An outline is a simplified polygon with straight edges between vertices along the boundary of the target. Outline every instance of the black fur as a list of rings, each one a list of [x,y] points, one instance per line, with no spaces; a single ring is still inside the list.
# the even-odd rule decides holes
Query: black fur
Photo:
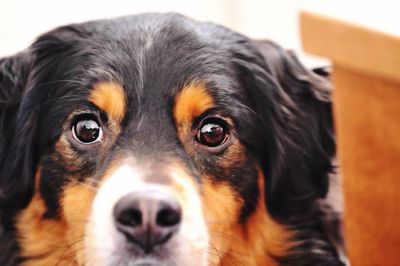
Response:
[[[40,162],[45,166],[43,175],[66,172],[54,157],[54,144],[62,133],[68,114],[78,106],[91,107],[83,102],[91,85],[102,80],[115,80],[121,83],[129,96],[129,106],[123,122],[124,132],[118,141],[120,147],[130,147],[138,154],[151,156],[181,149],[171,117],[173,98],[181,87],[191,80],[200,80],[204,82],[220,108],[219,112],[229,115],[235,123],[238,138],[246,147],[247,162],[232,169],[229,174],[214,172],[215,177],[231,184],[245,200],[240,219],[243,224],[254,210],[257,199],[257,173],[253,167],[256,161],[260,164],[265,177],[265,193],[268,210],[274,218],[298,232],[295,240],[300,240],[288,256],[276,258],[283,265],[342,265],[335,248],[324,231],[323,211],[317,201],[326,197],[335,149],[330,100],[331,89],[328,77],[321,71],[312,72],[304,68],[293,54],[270,42],[253,40],[216,25],[196,22],[175,14],[148,14],[107,21],[99,21],[59,28],[42,36],[26,51],[13,57],[2,59],[0,65],[0,218],[3,225],[0,237],[0,265],[17,265],[18,246],[11,239],[15,239],[12,226],[15,215],[29,203],[33,193],[34,175]],[[68,180],[60,178],[52,183],[41,182],[40,189],[48,209],[46,219],[57,217],[57,188]],[[194,173],[210,171],[218,158],[200,153],[191,163]],[[85,176],[100,171],[109,159],[103,154],[94,154],[85,163]],[[151,51],[145,50],[149,38]],[[182,151],[176,153],[189,160]],[[323,253],[312,253],[316,248]]]

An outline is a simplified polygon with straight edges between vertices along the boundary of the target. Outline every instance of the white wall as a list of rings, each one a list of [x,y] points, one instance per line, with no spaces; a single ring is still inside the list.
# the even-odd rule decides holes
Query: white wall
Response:
[[[182,13],[199,20],[213,21],[254,37],[272,39],[289,48],[299,49],[299,43],[297,29],[297,11],[300,4],[309,1],[301,0],[193,0],[189,1],[175,0],[72,0],[65,1],[44,0],[0,0],[0,57],[13,54],[25,48],[40,34],[60,25],[76,22],[102,18],[107,18],[143,12],[164,12],[173,11]]]
[[[61,1],[53,0],[0,0],[0,57],[11,55],[25,48],[40,34],[60,25],[88,20],[113,17],[144,12],[164,12],[173,11],[182,13],[196,19],[216,22],[255,38],[269,38],[288,48],[296,50],[305,62],[312,66],[322,62],[309,57],[305,57],[301,52],[298,28],[298,12],[302,8],[324,7],[325,13],[333,12],[344,14],[363,14],[366,8],[374,15],[373,19],[383,21],[389,27],[400,28],[400,18],[396,24],[382,11],[383,2],[392,2],[388,0],[367,0],[363,1],[353,0],[211,0],[65,0]],[[399,9],[390,6],[386,10],[396,13]]]

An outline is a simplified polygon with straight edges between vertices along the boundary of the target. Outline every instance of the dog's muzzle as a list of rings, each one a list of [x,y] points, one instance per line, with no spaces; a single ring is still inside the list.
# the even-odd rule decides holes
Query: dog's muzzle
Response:
[[[146,169],[129,165],[118,166],[109,176],[105,177],[103,182],[100,186],[92,205],[90,217],[86,227],[85,240],[85,249],[81,264],[101,266],[130,265],[161,265],[170,266],[187,265],[200,266],[207,265],[207,258],[209,237],[203,211],[202,201],[194,179],[183,170],[178,167],[167,167],[162,174],[167,178],[160,182],[146,180]]]

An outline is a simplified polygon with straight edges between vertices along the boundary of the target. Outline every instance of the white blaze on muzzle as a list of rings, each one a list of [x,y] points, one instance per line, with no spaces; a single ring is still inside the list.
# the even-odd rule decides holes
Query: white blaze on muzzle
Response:
[[[144,172],[140,167],[136,167],[129,164],[122,164],[109,176],[104,178],[105,182],[101,185],[92,205],[92,211],[86,228],[84,264],[101,266],[122,265],[139,265],[145,263],[149,265],[207,265],[207,254],[209,238],[202,210],[201,200],[194,181],[182,170],[177,167],[170,167],[162,173],[171,179],[165,184],[159,184],[152,182],[146,182]],[[138,199],[150,191],[156,200],[166,196],[170,199],[166,202],[175,201],[180,205],[180,215],[179,224],[168,236],[152,249],[144,249],[120,230],[116,224],[116,220],[114,210],[117,203],[129,194]],[[140,209],[143,213],[149,211],[144,209],[155,204],[142,205]],[[137,221],[143,222],[142,217]]]

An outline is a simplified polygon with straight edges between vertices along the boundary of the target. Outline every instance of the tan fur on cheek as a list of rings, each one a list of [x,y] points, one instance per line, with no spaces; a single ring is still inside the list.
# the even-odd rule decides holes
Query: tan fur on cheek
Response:
[[[260,196],[256,210],[243,225],[238,223],[239,212],[243,203],[235,191],[227,184],[210,182],[205,178],[203,193],[203,200],[204,208],[211,238],[210,249],[210,257],[211,265],[243,265],[254,266],[261,265],[270,266],[277,265],[273,258],[268,255],[280,256],[285,254],[286,250],[290,247],[289,241],[291,234],[288,229],[274,221],[269,215],[265,208],[264,199],[264,179],[261,173],[259,179]]]
[[[21,256],[27,258],[23,265],[33,266],[52,265],[76,265],[75,256],[74,252],[69,252],[69,246],[67,240],[66,233],[68,227],[64,220],[44,220],[43,215],[45,211],[45,207],[43,201],[36,193],[28,206],[28,207],[21,212],[16,221],[16,228],[20,238]]]
[[[211,265],[222,265],[223,260],[228,254],[233,241],[240,241],[237,236],[234,228],[238,219],[240,209],[243,203],[238,198],[230,186],[226,184],[213,182],[207,176],[202,179],[204,180],[202,194],[203,208],[208,226],[208,230],[211,237],[210,242],[210,249],[209,247]]]
[[[289,229],[273,220],[266,209],[264,191],[264,177],[260,170],[258,177],[259,188],[260,190],[258,203],[256,211],[249,218],[245,226],[245,232],[244,234],[247,241],[253,247],[252,252],[253,250],[256,265],[277,265],[270,257],[265,258],[266,251],[269,255],[277,256],[281,256],[285,255],[292,244],[290,240],[294,234],[288,230]]]
[[[62,204],[63,211],[65,219],[68,225],[69,225],[67,237],[68,241],[71,245],[75,245],[71,249],[77,252],[76,256],[79,264],[83,264],[84,258],[83,256],[85,231],[86,227],[90,222],[89,217],[91,210],[92,203],[97,189],[88,184],[77,184],[72,184],[65,188],[63,195]]]
[[[59,265],[81,265],[81,253],[83,246],[84,229],[87,223],[92,201],[95,194],[95,189],[86,184],[82,184],[78,183],[69,185],[64,189],[60,200],[61,206],[60,218],[54,218],[48,219],[43,216],[46,210],[43,200],[37,190],[36,191],[28,207],[21,211],[16,220],[16,227],[20,242],[21,252],[21,256],[26,259],[23,264],[28,266]],[[40,178],[40,169],[35,176],[35,183],[37,188]]]

